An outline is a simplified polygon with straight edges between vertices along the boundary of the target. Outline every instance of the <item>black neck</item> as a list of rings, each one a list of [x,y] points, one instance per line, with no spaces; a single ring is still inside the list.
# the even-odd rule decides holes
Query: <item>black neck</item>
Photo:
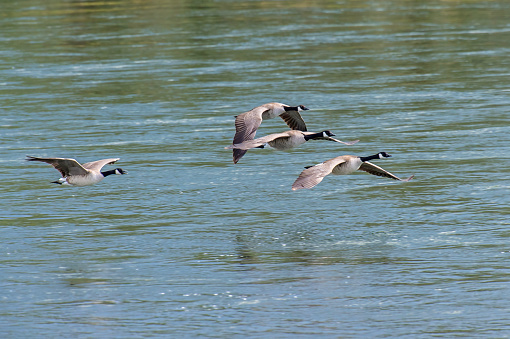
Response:
[[[289,106],[285,106],[283,107],[285,111],[298,111],[298,107],[297,106],[295,107]]]
[[[320,133],[317,133],[306,135],[304,137],[306,141],[310,140],[311,139],[320,138],[318,137],[323,137],[323,132],[318,132]]]
[[[377,154],[365,157],[360,157],[361,161],[364,162],[375,159],[379,159],[380,157],[379,158],[379,153]]]
[[[116,170],[110,170],[108,171],[102,171],[101,173],[104,177],[114,174],[116,174]]]

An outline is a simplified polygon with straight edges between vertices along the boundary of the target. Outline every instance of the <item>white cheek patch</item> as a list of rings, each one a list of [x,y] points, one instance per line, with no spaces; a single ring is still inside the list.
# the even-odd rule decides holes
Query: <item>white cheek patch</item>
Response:
[[[121,174],[116,168],[115,170],[115,174],[117,175],[121,175]]]
[[[380,159],[384,158],[383,154],[381,153],[379,153],[379,157]]]

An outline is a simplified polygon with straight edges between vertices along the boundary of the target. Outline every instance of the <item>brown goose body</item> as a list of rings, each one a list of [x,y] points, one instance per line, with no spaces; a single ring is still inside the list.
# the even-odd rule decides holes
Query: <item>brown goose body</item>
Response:
[[[299,112],[303,110],[309,110],[305,106],[301,105],[294,107],[280,103],[272,102],[256,107],[249,111],[241,114],[237,116],[235,122],[236,132],[233,141],[233,145],[240,144],[247,140],[253,140],[258,128],[263,120],[271,119],[280,116],[292,130],[306,131],[306,125]],[[239,149],[233,149],[233,160],[235,164],[243,157],[247,150]]]
[[[248,150],[254,148],[263,148],[266,144],[278,150],[288,150],[299,146],[309,140],[324,140],[336,142],[348,145],[352,145],[358,142],[360,140],[356,140],[348,142],[341,141],[331,137],[335,135],[329,131],[324,131],[315,133],[313,132],[294,130],[290,130],[280,133],[276,133],[252,140],[247,140],[239,144],[234,144],[224,148],[229,149],[233,149]]]
[[[122,174],[127,174],[127,172],[119,168],[113,170],[101,172],[101,169],[108,164],[113,164],[120,159],[118,158],[112,158],[99,160],[82,164],[71,158],[44,158],[27,156],[27,161],[38,161],[47,163],[51,165],[61,173],[62,177],[53,183],[76,186],[86,186],[95,184],[103,180],[107,176],[113,174],[121,175]]]
[[[311,188],[319,184],[328,174],[339,175],[347,175],[359,170],[367,172],[371,174],[388,178],[400,181],[408,181],[412,179],[414,175],[406,179],[402,179],[398,177],[378,166],[368,161],[374,159],[388,157],[392,156],[384,152],[379,152],[381,153],[366,157],[362,157],[351,155],[346,155],[333,158],[319,164],[307,168],[303,171],[301,173],[292,186],[292,190]]]

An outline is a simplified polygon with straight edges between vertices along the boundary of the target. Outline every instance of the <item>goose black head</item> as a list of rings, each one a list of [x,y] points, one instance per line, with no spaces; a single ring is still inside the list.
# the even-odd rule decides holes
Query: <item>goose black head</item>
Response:
[[[386,158],[391,157],[391,155],[385,152],[379,152],[379,158]]]
[[[328,130],[326,130],[322,132],[324,137],[331,137],[336,135],[334,134]]]
[[[293,106],[288,106],[284,105],[283,108],[286,111],[294,111],[301,112],[299,111],[309,110],[308,108],[303,105]]]
[[[123,175],[128,173],[128,172],[120,168],[116,168],[115,170],[115,174],[118,175]]]

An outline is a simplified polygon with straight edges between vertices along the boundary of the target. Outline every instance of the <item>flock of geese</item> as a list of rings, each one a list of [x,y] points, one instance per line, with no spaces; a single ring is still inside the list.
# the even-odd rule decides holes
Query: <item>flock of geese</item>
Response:
[[[100,182],[107,176],[114,174],[119,175],[127,174],[127,171],[120,168],[117,168],[113,170],[105,171],[100,171],[106,164],[113,164],[121,158],[116,158],[104,159],[83,164],[81,164],[73,158],[44,158],[29,156],[25,159],[28,161],[38,161],[47,163],[51,165],[61,173],[62,178],[52,182],[61,185],[84,186],[92,185]]]
[[[258,148],[263,148],[268,145],[278,150],[285,150],[297,147],[310,140],[327,140],[351,146],[360,140],[345,142],[333,138],[334,134],[327,130],[315,133],[308,131],[300,112],[308,110],[304,105],[292,106],[273,102],[256,107],[249,111],[236,116],[235,123],[236,131],[232,145],[224,148],[233,150],[233,160],[235,164],[246,154],[249,149]],[[387,152],[380,152],[374,155],[363,157],[364,156],[344,155],[333,158],[316,165],[307,167],[301,173],[292,185],[292,190],[307,189],[314,187],[322,181],[324,177],[330,174],[339,175],[350,174],[358,170],[364,171],[374,175],[385,177],[401,181],[410,181],[414,176],[402,179],[368,161],[391,157]],[[119,175],[128,174],[125,170],[118,168],[107,171],[102,171],[103,166],[116,163],[120,158],[105,159],[81,164],[73,158],[46,158],[27,156],[26,161],[33,161],[44,162],[51,165],[61,173],[62,177],[52,183],[63,185],[86,186],[98,183],[111,174]],[[271,119],[280,116],[291,129],[281,133],[272,134],[255,139],[256,132],[263,120]]]
[[[266,144],[278,150],[284,150],[296,147],[310,140],[327,140],[349,145],[356,144],[359,140],[344,142],[333,138],[334,134],[327,130],[316,133],[308,131],[300,112],[308,110],[304,105],[292,106],[273,102],[256,107],[249,111],[237,116],[235,122],[236,132],[231,146],[225,147],[233,150],[233,160],[236,164],[246,153],[251,148],[264,148]],[[307,167],[298,177],[292,185],[292,190],[307,189],[314,187],[322,181],[324,177],[330,174],[339,175],[350,174],[358,170],[366,171],[371,174],[401,181],[410,181],[414,176],[404,179],[398,177],[376,165],[369,162],[370,160],[391,157],[387,152],[380,152],[376,154],[365,157],[346,155],[333,158],[316,165]],[[260,138],[254,139],[257,130],[263,120],[271,119],[280,116],[292,130],[279,133],[271,134]]]

